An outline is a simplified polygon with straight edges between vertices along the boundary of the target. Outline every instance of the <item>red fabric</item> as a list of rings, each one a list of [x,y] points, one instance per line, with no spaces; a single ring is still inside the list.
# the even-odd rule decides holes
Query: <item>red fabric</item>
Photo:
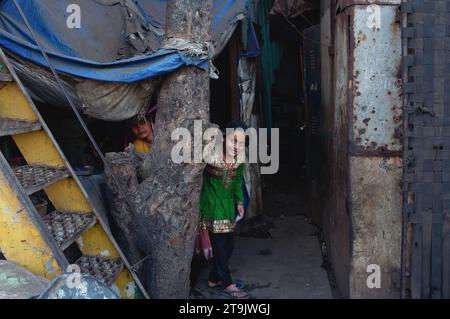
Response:
[[[198,255],[203,254],[206,260],[211,259],[213,258],[212,247],[209,235],[209,231],[206,229],[200,228],[197,235],[195,248],[196,246],[195,253]]]

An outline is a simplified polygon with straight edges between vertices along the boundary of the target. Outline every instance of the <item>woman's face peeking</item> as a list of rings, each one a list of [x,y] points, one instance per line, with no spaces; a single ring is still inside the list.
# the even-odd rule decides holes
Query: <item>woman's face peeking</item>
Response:
[[[245,135],[243,130],[238,129],[234,131],[234,133],[228,135],[225,140],[225,148],[226,156],[232,158],[236,159],[238,155],[240,155],[245,149],[246,136]]]

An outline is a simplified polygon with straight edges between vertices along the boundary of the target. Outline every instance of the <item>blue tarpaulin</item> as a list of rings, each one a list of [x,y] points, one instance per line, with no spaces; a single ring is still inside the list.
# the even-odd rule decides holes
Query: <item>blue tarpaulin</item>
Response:
[[[91,80],[130,83],[168,73],[186,65],[195,65],[206,69],[209,62],[205,59],[188,57],[177,51],[158,48],[162,34],[157,30],[163,30],[165,21],[166,0],[136,0],[130,1],[98,0],[17,0],[35,33],[38,41],[45,49],[53,65],[57,71]],[[0,46],[19,57],[42,66],[47,66],[45,61],[35,41],[32,37],[12,0],[0,0]],[[246,0],[213,0],[213,39],[216,44],[226,39],[225,35],[237,21],[247,15],[246,8]],[[131,48],[126,36],[134,33],[143,36],[145,44],[150,46],[146,52],[139,55]],[[76,4],[80,10],[80,27],[68,27],[67,21],[75,14],[68,6]],[[130,20],[130,12],[136,17]],[[249,37],[255,41],[255,37]]]

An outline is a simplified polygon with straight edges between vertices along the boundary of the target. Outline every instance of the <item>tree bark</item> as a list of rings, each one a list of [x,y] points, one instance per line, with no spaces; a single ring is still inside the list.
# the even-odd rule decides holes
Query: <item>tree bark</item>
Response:
[[[202,120],[204,129],[209,126],[209,73],[196,67],[184,67],[164,78],[159,97],[155,126],[155,140],[150,153],[146,155],[139,165],[135,164],[136,158],[132,152],[106,155],[110,166],[106,173],[111,194],[115,199],[112,203],[112,215],[126,220],[117,228],[121,228],[123,245],[138,241],[137,246],[130,250],[129,256],[134,259],[148,256],[144,263],[145,274],[142,280],[151,298],[188,298],[190,288],[189,278],[199,215],[199,200],[202,184],[202,174],[205,164],[175,164],[171,158],[172,147],[176,144],[171,138],[172,131],[177,128],[187,128],[193,136],[194,120]],[[166,37],[175,37],[197,42],[209,41],[211,37],[211,0],[168,0]],[[115,186],[111,176],[112,172],[121,177],[117,178],[131,199],[134,209],[130,210]]]

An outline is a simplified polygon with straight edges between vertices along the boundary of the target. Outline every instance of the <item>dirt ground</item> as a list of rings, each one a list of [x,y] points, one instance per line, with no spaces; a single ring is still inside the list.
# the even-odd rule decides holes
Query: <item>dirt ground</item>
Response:
[[[235,249],[230,264],[233,278],[245,283],[247,292],[254,298],[281,299],[322,299],[333,298],[327,272],[323,267],[323,259],[317,230],[303,214],[304,206],[300,197],[279,193],[266,203],[265,214],[251,223],[243,224],[239,231],[240,235],[236,237]],[[210,265],[204,265],[201,270],[196,288],[199,298],[206,298],[210,299],[223,298],[217,290],[208,288],[206,284]]]

